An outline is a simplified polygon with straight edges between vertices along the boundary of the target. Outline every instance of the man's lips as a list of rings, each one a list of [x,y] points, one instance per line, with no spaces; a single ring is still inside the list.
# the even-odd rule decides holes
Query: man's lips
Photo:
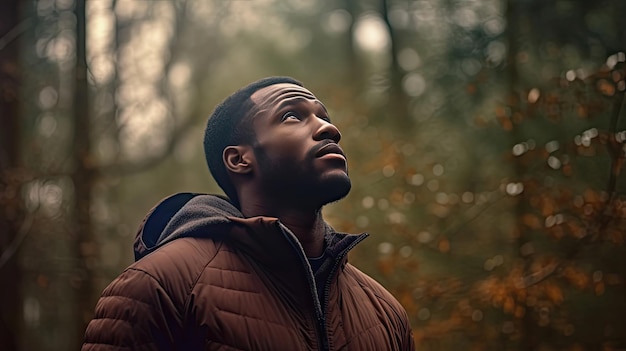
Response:
[[[336,155],[341,156],[345,161],[346,157],[344,152],[338,144],[334,143],[328,143],[320,148],[315,154],[315,157],[321,157],[327,155]]]

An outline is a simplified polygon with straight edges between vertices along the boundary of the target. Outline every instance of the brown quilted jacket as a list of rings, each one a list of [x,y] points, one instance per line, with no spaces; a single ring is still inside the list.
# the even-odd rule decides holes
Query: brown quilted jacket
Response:
[[[347,262],[347,252],[367,236],[336,233],[328,225],[326,236],[326,259],[316,274],[327,276],[325,288],[318,297],[314,275],[302,249],[294,235],[276,219],[267,217],[245,218],[227,201],[212,195],[178,194],[163,201],[146,218],[138,234],[135,247],[137,261],[129,267],[105,289],[96,307],[95,317],[87,327],[83,350],[388,350],[415,350],[411,330],[405,310],[382,286]]]

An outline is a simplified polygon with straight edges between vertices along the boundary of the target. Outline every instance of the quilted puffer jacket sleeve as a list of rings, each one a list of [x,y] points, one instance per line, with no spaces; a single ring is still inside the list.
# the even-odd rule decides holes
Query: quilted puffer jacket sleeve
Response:
[[[110,284],[104,291],[96,306],[95,316],[88,325],[82,350],[171,350],[176,348],[175,341],[181,332],[181,317],[174,304],[159,282],[147,273],[141,270],[129,268]]]
[[[415,351],[416,349],[413,332],[407,317],[406,312],[403,317],[403,332],[404,330],[403,337],[403,350]]]

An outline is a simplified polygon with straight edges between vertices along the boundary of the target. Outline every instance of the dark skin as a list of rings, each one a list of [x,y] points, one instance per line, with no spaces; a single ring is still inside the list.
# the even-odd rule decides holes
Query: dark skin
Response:
[[[324,251],[324,223],[320,208],[343,197],[351,190],[345,154],[338,144],[341,138],[339,130],[331,123],[325,106],[307,89],[293,84],[281,83],[260,89],[251,96],[256,108],[251,112],[256,141],[251,145],[228,146],[224,151],[223,158],[237,192],[242,213],[247,217],[264,216],[277,218],[295,234],[308,257],[319,257]]]

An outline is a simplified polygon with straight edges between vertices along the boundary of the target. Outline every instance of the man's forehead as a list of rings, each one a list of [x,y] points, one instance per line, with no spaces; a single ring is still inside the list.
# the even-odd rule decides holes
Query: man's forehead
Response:
[[[280,83],[268,86],[258,90],[252,94],[250,98],[256,105],[271,104],[277,103],[284,99],[292,97],[303,97],[309,99],[316,99],[312,92],[301,86],[290,83]]]

